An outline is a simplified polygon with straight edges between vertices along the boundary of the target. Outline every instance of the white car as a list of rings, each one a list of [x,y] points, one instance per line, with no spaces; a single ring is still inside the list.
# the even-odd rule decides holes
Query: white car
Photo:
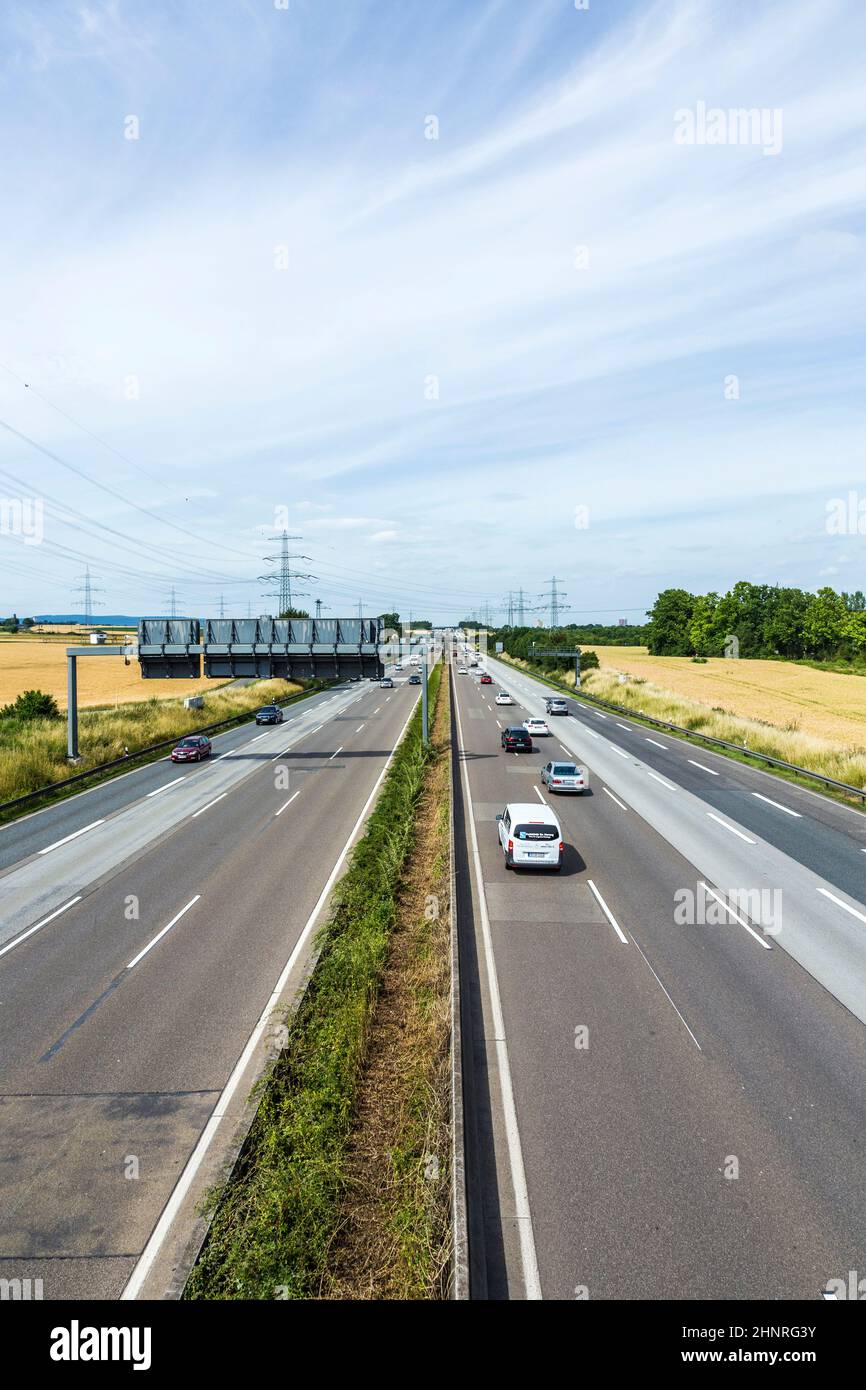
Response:
[[[468,674],[467,669],[462,666],[458,668],[458,674]]]
[[[585,766],[565,761],[550,761],[540,771],[542,785],[546,785],[551,792],[583,794],[588,790],[589,784],[588,770]]]
[[[495,697],[495,705],[511,706],[515,703],[508,692],[500,690]]]
[[[549,726],[545,720],[541,718],[529,718],[524,721],[523,727],[533,736],[550,736],[550,731]]]
[[[496,819],[500,846],[504,855],[506,868],[531,867],[546,868],[558,873],[561,868],[564,849],[561,827],[553,810],[545,804],[531,803],[509,803]]]

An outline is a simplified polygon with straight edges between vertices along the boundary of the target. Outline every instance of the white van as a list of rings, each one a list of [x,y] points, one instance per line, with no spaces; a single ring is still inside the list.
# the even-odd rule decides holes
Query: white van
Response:
[[[518,867],[534,867],[550,869],[557,872],[561,869],[564,849],[562,831],[558,820],[550,806],[537,803],[509,803],[503,812],[496,817],[500,844],[507,869]]]

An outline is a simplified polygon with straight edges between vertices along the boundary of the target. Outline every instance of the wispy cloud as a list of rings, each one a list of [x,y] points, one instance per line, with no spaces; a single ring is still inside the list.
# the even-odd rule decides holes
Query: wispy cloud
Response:
[[[0,243],[9,366],[165,482],[160,498],[130,470],[123,488],[154,507],[195,499],[195,526],[232,546],[272,525],[275,507],[286,507],[321,563],[322,595],[335,609],[371,574],[370,545],[388,547],[371,602],[427,591],[445,615],[521,584],[533,590],[553,571],[569,577],[574,608],[637,607],[675,572],[681,583],[717,587],[751,571],[757,548],[765,572],[813,586],[843,543],[823,532],[823,494],[863,484],[862,427],[866,98],[862,80],[866,11],[854,0],[767,0],[732,11],[709,0],[604,7],[357,4],[328,12],[299,0],[288,11],[92,1],[40,9],[12,3],[0,21],[6,181]],[[756,146],[675,144],[675,111],[698,104],[782,110],[785,142],[773,159]],[[115,477],[116,461],[0,373],[0,409],[13,424],[95,473]],[[0,465],[32,466],[35,486],[115,523],[118,508],[2,443]],[[53,607],[54,579],[37,590],[22,582],[19,607]],[[225,558],[228,578],[257,572],[236,554]],[[127,117],[139,119],[139,139],[124,138]],[[115,606],[142,606],[127,586]],[[575,527],[575,507],[588,508],[589,526]],[[690,547],[673,571],[674,545]],[[636,545],[612,540],[627,527]]]

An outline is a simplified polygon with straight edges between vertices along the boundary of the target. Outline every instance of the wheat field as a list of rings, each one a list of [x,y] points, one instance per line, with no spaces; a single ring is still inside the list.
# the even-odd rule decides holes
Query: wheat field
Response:
[[[603,674],[625,673],[652,682],[655,686],[718,711],[769,724],[784,732],[795,732],[866,752],[866,677],[816,669],[791,662],[750,659],[708,658],[706,664],[692,662],[689,658],[652,656],[642,647],[595,647]]]
[[[142,680],[138,661],[131,659],[127,666],[123,657],[100,655],[78,659],[78,698],[80,707],[112,706],[160,698],[179,699],[187,695],[216,690],[222,683],[211,680]],[[66,642],[33,638],[12,638],[0,642],[0,705],[11,703],[23,690],[34,689],[53,695],[63,709],[66,705],[67,679]]]

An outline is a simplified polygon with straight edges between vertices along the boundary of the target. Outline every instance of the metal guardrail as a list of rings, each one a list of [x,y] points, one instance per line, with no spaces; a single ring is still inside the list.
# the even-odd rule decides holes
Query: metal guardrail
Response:
[[[856,787],[803,767],[732,742],[701,733],[612,702],[582,691],[578,694],[571,688],[538,672],[545,683],[578,701],[586,701],[632,718],[639,718],[654,727],[701,741],[715,747],[722,748],[797,774],[809,779],[860,798],[866,804],[866,787]]]
[[[0,804],[0,817],[7,811],[52,794],[117,767],[130,765],[152,753],[167,747],[174,747],[180,738],[189,734],[178,734],[172,738],[153,744],[100,764],[34,791]],[[205,733],[220,730],[226,731],[233,726],[250,721],[254,716],[254,710],[246,712],[187,732],[192,734]],[[279,704],[284,708],[318,692],[321,686],[297,692]]]

